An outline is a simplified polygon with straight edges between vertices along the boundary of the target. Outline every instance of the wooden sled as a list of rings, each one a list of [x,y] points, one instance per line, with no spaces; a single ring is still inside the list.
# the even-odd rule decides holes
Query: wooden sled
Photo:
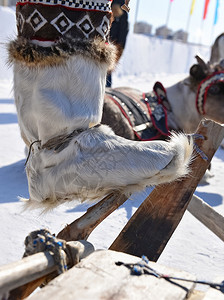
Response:
[[[192,203],[189,207],[191,212],[220,238],[224,241],[224,228],[223,217],[212,210],[212,208],[205,204],[193,194],[197,186],[208,167],[212,158],[224,137],[224,127],[221,125],[209,120],[203,120],[199,125],[196,134],[204,135],[204,139],[200,139],[196,141],[199,148],[207,157],[207,160],[203,160],[201,156],[195,152],[195,158],[192,163],[191,168],[191,173],[185,178],[176,182],[159,186],[154,189],[138,209],[112,244],[109,249],[114,251],[127,253],[139,257],[143,255],[148,257],[150,261],[156,262],[161,254],[181,219],[192,198]],[[95,205],[87,210],[85,214],[62,230],[57,236],[66,241],[71,241],[86,240],[92,231],[111,213],[127,200],[126,196],[116,193],[112,193]],[[9,299],[23,299],[30,295],[55,270],[53,262],[48,263],[47,254],[42,254],[41,261],[45,261],[44,271],[39,271],[37,275],[28,276],[29,278],[21,284],[10,288],[10,294]],[[195,209],[196,205],[201,205],[201,210],[202,214]],[[85,283],[80,278],[79,286]],[[133,299],[131,298],[115,298],[118,299]],[[74,290],[76,290],[76,283],[74,283]],[[213,218],[210,218],[211,211]],[[57,299],[54,294],[53,299]],[[162,298],[152,298],[155,299],[164,299]],[[102,299],[97,297],[93,299]],[[83,297],[83,299],[91,299]]]
[[[217,288],[212,288],[206,293],[198,293],[195,289],[195,276],[186,272],[176,270],[150,262],[148,266],[157,272],[168,275],[173,278],[158,278],[155,276],[145,274],[140,276],[131,274],[130,270],[124,265],[119,265],[119,263],[129,264],[138,263],[140,259],[138,257],[123,253],[109,250],[100,250],[93,253],[86,258],[67,272],[57,277],[45,288],[31,296],[29,300],[45,300],[52,299],[56,300],[67,299],[78,300],[82,299],[89,300],[108,300],[112,299],[121,300],[151,299],[158,300],[164,300],[168,299],[177,300],[187,299],[197,300],[201,299],[208,300],[221,300],[224,296],[224,292]],[[221,284],[224,278],[218,278],[215,283]],[[176,280],[183,278],[187,280]]]

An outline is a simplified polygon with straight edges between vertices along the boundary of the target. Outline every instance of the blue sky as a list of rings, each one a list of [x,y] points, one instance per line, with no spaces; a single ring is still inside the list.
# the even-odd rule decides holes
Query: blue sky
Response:
[[[216,0],[210,0],[207,16],[203,22],[203,18],[204,6],[205,0],[196,0],[195,5],[194,11],[190,18],[189,27],[189,36],[188,41],[195,43],[201,43],[205,45],[211,45],[214,41],[214,40],[220,33],[224,32],[224,0],[220,0],[218,20],[217,24],[213,27],[216,3]],[[145,21],[153,26],[153,34],[156,28],[165,24],[167,19],[168,11],[170,0],[139,0],[139,7],[137,17],[137,21]],[[192,0],[173,0],[170,11],[168,25],[169,28],[175,31],[181,29],[186,30],[187,28],[188,19],[191,6]],[[129,16],[130,27],[132,30],[134,22],[136,13],[136,5],[138,0],[131,0],[129,5],[131,9]]]

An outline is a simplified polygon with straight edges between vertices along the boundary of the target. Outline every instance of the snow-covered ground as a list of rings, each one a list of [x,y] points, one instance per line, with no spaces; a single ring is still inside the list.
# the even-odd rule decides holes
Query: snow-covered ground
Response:
[[[73,221],[86,211],[88,205],[81,205],[74,207],[70,204],[61,206],[49,213],[41,215],[39,210],[29,211],[23,211],[22,203],[18,201],[18,196],[28,197],[27,183],[24,168],[25,159],[24,144],[20,136],[12,90],[12,70],[5,65],[6,59],[6,52],[4,44],[0,46],[0,226],[1,230],[0,247],[0,265],[21,259],[24,249],[23,241],[29,232],[43,227],[47,228],[53,233],[57,233],[67,224]],[[216,277],[224,275],[224,243],[191,215],[187,211],[160,258],[159,263],[196,274],[197,278],[203,280],[212,280]],[[161,62],[162,66],[157,63],[158,67],[151,72],[145,67],[144,56],[152,52],[151,45],[143,36],[134,36],[130,35],[124,56],[113,78],[113,86],[133,86],[144,91],[151,90],[153,83],[159,79],[166,87],[186,77],[186,62],[181,70],[180,65],[184,59],[182,46],[175,47],[176,64],[179,71],[172,67],[173,71],[167,74],[170,62],[169,60]],[[97,249],[107,249],[112,242],[146,196],[147,192],[143,191],[128,201],[98,226],[89,239]],[[215,176],[211,178],[208,185],[198,187],[196,193],[221,214],[224,215],[224,151],[220,147],[214,157],[212,164],[212,171]],[[16,31],[14,10],[0,7],[0,38],[3,43],[13,36]],[[159,54],[162,58],[167,52],[167,43],[159,41],[160,50]],[[143,50],[139,59],[133,49],[136,39]],[[207,60],[209,55],[207,47],[204,51]],[[2,26],[3,20],[7,20],[7,26]],[[139,66],[142,62],[141,74]],[[164,66],[165,72],[161,71]],[[135,72],[131,70],[139,70]]]

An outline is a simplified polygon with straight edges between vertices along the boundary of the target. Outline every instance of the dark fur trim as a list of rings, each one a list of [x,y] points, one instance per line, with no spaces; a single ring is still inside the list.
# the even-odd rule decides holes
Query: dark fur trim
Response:
[[[100,38],[96,38],[92,40],[87,40],[75,39],[68,37],[60,39],[58,42],[51,47],[43,47],[33,44],[28,40],[24,38],[20,37],[15,40],[9,43],[8,47],[9,59],[10,64],[14,62],[20,62],[25,64],[31,67],[40,67],[53,66],[61,64],[67,59],[73,55],[80,55],[87,58],[94,60],[99,63],[104,63],[108,64],[108,68],[109,70],[113,69],[115,64],[117,60],[117,54],[116,47],[111,44],[107,44]]]

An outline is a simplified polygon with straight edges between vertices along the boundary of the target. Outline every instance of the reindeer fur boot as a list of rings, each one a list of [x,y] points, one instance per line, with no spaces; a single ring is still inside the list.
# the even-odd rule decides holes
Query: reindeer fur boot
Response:
[[[66,201],[75,200],[79,202],[91,200],[99,200],[113,190],[119,190],[125,193],[151,185],[173,181],[187,174],[190,161],[192,156],[193,146],[192,139],[182,134],[172,136],[169,142],[162,141],[144,142],[130,141],[115,135],[109,127],[100,124],[102,113],[106,76],[108,69],[112,68],[116,58],[116,53],[113,45],[108,42],[108,37],[111,19],[111,0],[64,0],[21,0],[17,5],[16,14],[18,26],[18,38],[9,44],[9,58],[14,67],[14,85],[15,101],[18,114],[18,119],[22,137],[31,151],[26,166],[30,198],[26,203],[32,207],[41,207],[47,209],[54,207]]]

